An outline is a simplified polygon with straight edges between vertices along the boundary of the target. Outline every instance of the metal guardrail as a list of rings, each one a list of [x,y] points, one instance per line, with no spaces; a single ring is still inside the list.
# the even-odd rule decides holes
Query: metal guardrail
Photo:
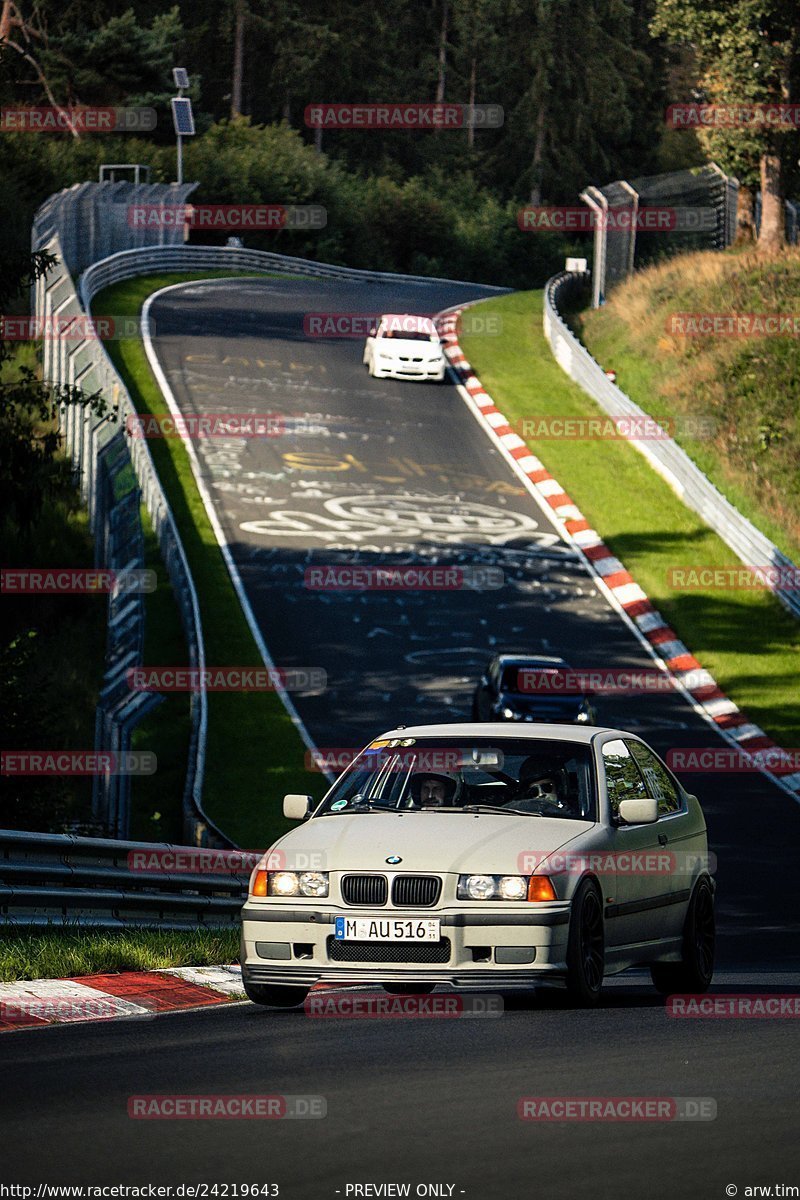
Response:
[[[0,927],[90,927],[102,929],[145,928],[174,929],[223,928],[235,926],[246,895],[248,879],[255,855],[191,847],[0,830]]]
[[[196,245],[167,245],[121,251],[87,268],[80,280],[81,294],[85,304],[103,288],[136,276],[157,272],[190,272],[213,269],[287,273],[316,278],[333,278],[363,282],[444,283],[460,282],[451,279],[362,270],[270,252],[237,247]],[[485,289],[505,294],[508,288],[480,285]]]
[[[792,561],[786,556],[721,494],[675,441],[666,437],[645,441],[631,439],[636,447],[686,504],[712,528],[746,565],[768,567],[787,580],[787,586],[772,586],[775,595],[795,617],[800,617],[800,592],[791,586],[791,577],[797,578],[797,569]],[[550,279],[545,288],[543,323],[545,336],[559,365],[576,382],[612,417],[644,417],[648,415],[605,375],[604,371],[569,328],[559,312],[559,306],[572,290],[588,286],[589,274],[564,272]]]
[[[94,416],[87,405],[69,407],[63,415],[62,430],[75,470],[79,473],[81,495],[88,508],[91,527],[98,536],[106,516],[101,507],[104,493],[100,461],[115,437],[137,411],[102,342],[97,336],[76,337],[71,333],[67,319],[85,320],[93,292],[83,287],[81,301],[66,265],[57,233],[41,248],[50,251],[58,260],[56,267],[38,280],[35,289],[35,314],[53,333],[44,338],[43,377],[47,382],[79,386],[87,395],[100,390],[116,419]],[[177,603],[187,641],[190,666],[202,669],[206,664],[198,598],[185,553],[167,497],[158,478],[146,439],[128,438],[125,452],[133,467],[143,500],[151,520]],[[194,843],[228,846],[233,844],[204,812],[202,801],[207,721],[207,699],[203,690],[191,696],[191,736],[183,798],[184,838]],[[113,693],[101,698],[101,708],[118,704],[122,699],[119,687],[125,676],[105,681]],[[129,656],[113,654],[114,664],[129,667],[137,664]],[[129,732],[132,714],[127,710],[119,716]],[[103,711],[98,712],[98,736],[105,723]],[[130,649],[141,644],[139,634],[135,633]],[[124,836],[124,824],[118,829]]]
[[[91,255],[74,231],[89,211],[93,243],[103,244],[103,217],[131,199],[130,185],[86,185],[53,196],[37,213],[33,234],[34,249],[47,249],[58,259],[56,267],[37,282],[34,293],[34,313],[51,333],[44,339],[43,376],[48,383],[77,385],[87,393],[101,391],[117,420],[94,417],[87,406],[72,406],[64,412],[62,430],[99,545],[109,518],[101,506],[106,492],[100,463],[136,409],[100,338],[91,336],[79,338],[70,333],[69,318],[82,322],[91,311],[92,301],[104,288],[145,274],[223,269],[255,273],[281,273],[364,282],[438,282],[428,277],[366,271],[244,248],[177,244],[137,245],[87,265],[76,288],[68,265],[85,263]],[[155,471],[146,439],[128,439],[126,448],[157,537],[181,615],[192,667],[205,667],[205,654],[198,599],[181,540],[168,501]],[[124,691],[124,668],[137,665],[141,654],[143,606],[139,606],[136,622],[125,626],[129,641],[109,648],[107,676],[98,708],[97,748],[125,749],[133,726],[155,697],[140,697],[142,707],[133,712]],[[233,844],[203,811],[202,798],[208,713],[205,690],[192,695],[191,745],[183,801],[184,837],[195,844],[224,846]],[[122,776],[102,780],[95,789],[95,814],[121,836],[125,836],[129,780]],[[148,188],[148,199],[166,202],[156,188]],[[124,235],[124,229],[115,227],[116,245]],[[122,628],[113,622],[111,610],[109,630]],[[67,253],[60,237],[67,237]]]

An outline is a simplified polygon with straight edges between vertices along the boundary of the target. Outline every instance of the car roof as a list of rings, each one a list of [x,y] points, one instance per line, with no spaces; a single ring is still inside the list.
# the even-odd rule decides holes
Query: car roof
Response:
[[[436,332],[435,324],[432,318],[426,315],[422,315],[410,313],[387,313],[380,316],[380,322],[394,322],[401,323],[410,319],[417,322],[420,330]]]
[[[386,738],[433,737],[482,737],[537,741],[562,741],[589,745],[599,734],[614,734],[619,737],[637,736],[626,731],[610,727],[584,726],[566,723],[539,723],[535,725],[511,724],[507,722],[464,722],[448,724],[437,724],[402,727],[378,735],[373,741]]]
[[[495,656],[495,660],[502,666],[534,666],[551,667],[568,666],[566,660],[560,657],[533,655],[502,653]]]

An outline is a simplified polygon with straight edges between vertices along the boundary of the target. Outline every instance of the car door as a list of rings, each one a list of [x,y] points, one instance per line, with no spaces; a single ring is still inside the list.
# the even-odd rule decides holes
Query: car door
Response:
[[[611,947],[628,947],[659,939],[665,935],[666,923],[665,913],[669,903],[670,881],[658,873],[660,844],[658,822],[639,825],[625,825],[618,817],[620,801],[627,799],[643,799],[649,795],[646,781],[626,741],[621,738],[614,738],[603,743],[601,750],[609,824],[609,849],[606,884],[604,888],[607,943]],[[613,888],[607,879],[613,875]]]
[[[665,861],[665,873],[658,875],[670,899],[664,910],[664,936],[678,936],[682,933],[687,903],[689,899],[692,876],[692,856],[699,847],[682,791],[667,768],[650,748],[635,739],[625,739],[643,775],[649,794],[658,800],[659,818],[656,824],[660,854]]]

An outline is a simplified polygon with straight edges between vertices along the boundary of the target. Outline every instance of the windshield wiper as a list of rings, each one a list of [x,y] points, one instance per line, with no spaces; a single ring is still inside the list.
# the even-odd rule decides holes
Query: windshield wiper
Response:
[[[530,815],[541,816],[541,813],[532,812],[510,808],[480,804],[473,804],[452,811],[487,813],[503,813],[515,815]]]
[[[336,815],[355,812],[356,811],[379,811],[391,813],[399,810],[382,805],[370,800],[361,800],[345,809],[336,810]]]

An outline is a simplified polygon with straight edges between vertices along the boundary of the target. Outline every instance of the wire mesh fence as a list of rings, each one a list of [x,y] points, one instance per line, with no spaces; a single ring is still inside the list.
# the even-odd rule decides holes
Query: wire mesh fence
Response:
[[[661,257],[694,249],[722,249],[735,240],[738,182],[723,172],[714,163],[704,167],[615,181],[601,187],[589,186],[580,196],[595,213],[592,282],[594,308],[602,304],[609,288],[627,277],[637,267]]]

